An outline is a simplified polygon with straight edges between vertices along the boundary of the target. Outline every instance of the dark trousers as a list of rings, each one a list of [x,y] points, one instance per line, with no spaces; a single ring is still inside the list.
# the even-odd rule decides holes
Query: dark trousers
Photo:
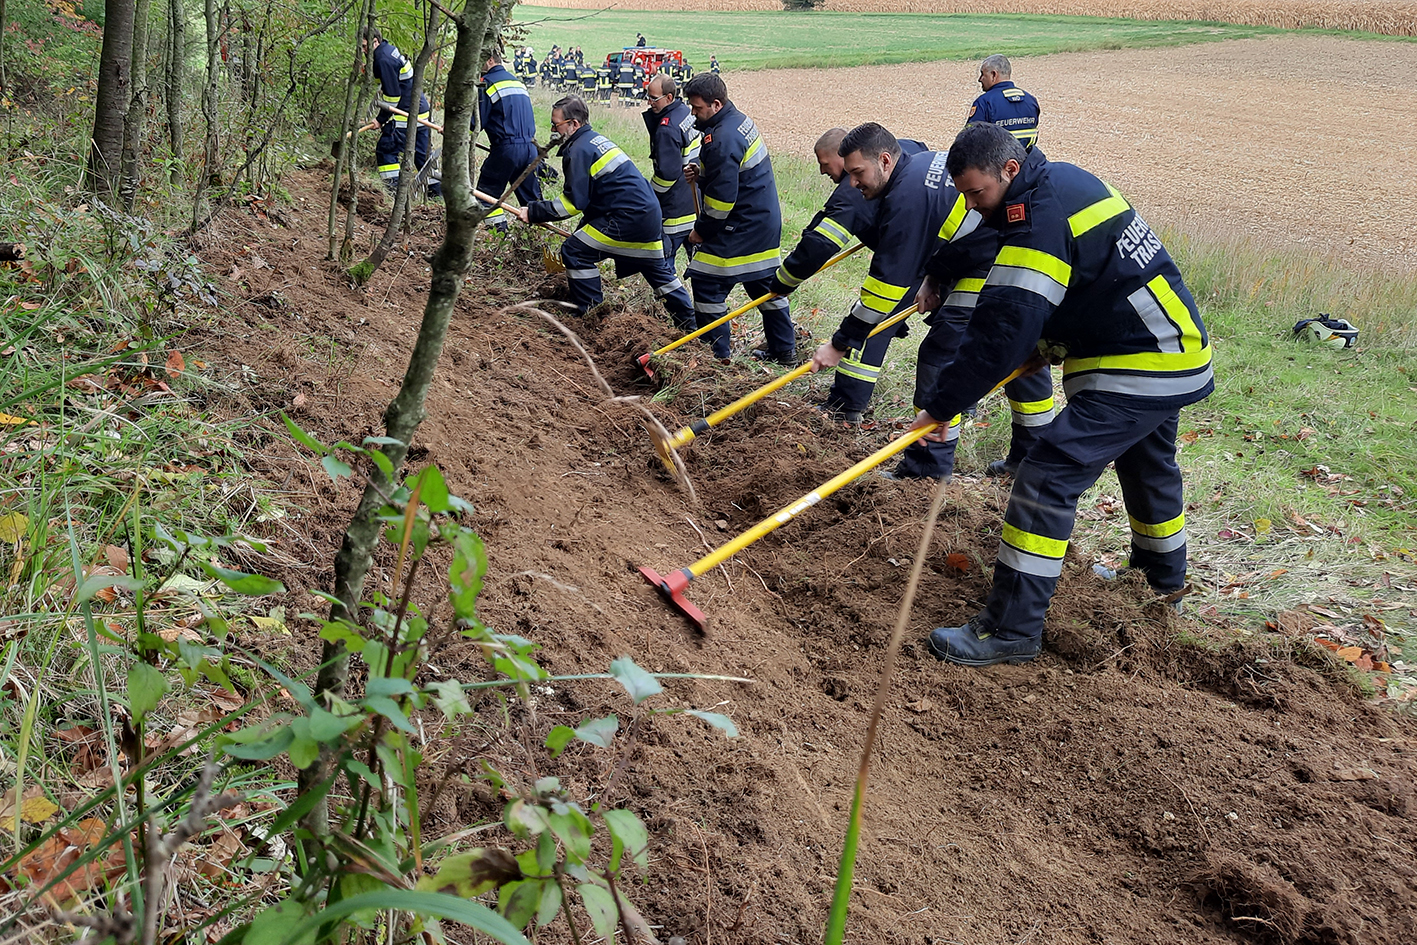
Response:
[[[500,197],[508,185],[519,176],[526,166],[536,160],[538,152],[533,141],[523,141],[493,148],[480,167],[476,189],[494,197]],[[516,199],[523,206],[542,198],[541,184],[537,174],[534,170],[515,191]],[[505,212],[499,208],[488,215],[485,222],[489,225],[505,226],[507,219]]]
[[[1011,466],[1018,466],[1052,421],[1054,414],[1053,384],[1051,371],[1045,369],[1035,374],[1019,378],[1005,385],[1005,392],[1011,408],[1011,440],[1006,462]]]
[[[953,360],[972,314],[972,309],[945,305],[927,319],[929,329],[918,350],[914,401],[918,410],[931,400],[941,370]],[[958,425],[961,417],[951,418],[952,425],[945,442],[921,440],[906,448],[901,455],[901,461],[893,471],[899,477],[948,478],[952,472],[959,432]]]
[[[386,187],[391,191],[396,189],[399,180],[402,156],[406,141],[405,119],[395,115],[381,126],[381,133],[376,146],[376,156],[378,172]],[[430,137],[428,126],[418,124],[415,138],[415,168],[421,171],[428,160]]]
[[[907,335],[906,323],[902,322],[899,326],[881,332],[869,338],[861,348],[850,351],[837,366],[833,383],[824,406],[832,410],[847,411],[863,411],[868,405],[880,375],[881,369],[888,347],[895,338]]]
[[[677,233],[664,232],[663,237],[665,256],[674,267],[680,247],[684,245],[690,230]],[[686,252],[686,255],[691,257],[691,252]]]
[[[1177,407],[1154,407],[1148,399],[1103,392],[1079,391],[1040,436],[1017,471],[1007,510],[992,590],[980,619],[983,627],[1006,639],[1040,639],[1045,615],[1061,571],[1080,495],[1094,484],[1108,464],[1114,462],[1132,529],[1131,566],[1142,570],[1155,591],[1166,593],[1180,589],[1185,584],[1186,552],[1182,477],[1174,455],[1179,412]]]
[[[693,304],[699,328],[725,315],[729,311],[726,300],[734,285],[741,283],[750,298],[754,299],[771,292],[772,270],[742,278],[692,273]],[[794,330],[787,298],[779,297],[768,300],[760,306],[766,338],[766,349],[769,355],[785,361],[795,357],[796,349]],[[714,329],[703,337],[711,345],[714,356],[723,359],[731,356],[731,321]]]
[[[681,279],[677,276],[670,261],[659,255],[653,258],[625,257],[573,237],[562,243],[561,256],[567,272],[570,300],[577,308],[577,314],[583,314],[603,300],[602,285],[597,263],[606,258],[614,259],[618,279],[637,273],[641,273],[670,313],[677,328],[686,332],[694,328],[694,306]]]

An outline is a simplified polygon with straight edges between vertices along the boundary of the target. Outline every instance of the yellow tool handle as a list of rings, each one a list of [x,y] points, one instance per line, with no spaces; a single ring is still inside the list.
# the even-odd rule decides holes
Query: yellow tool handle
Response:
[[[381,104],[379,109],[390,112],[406,119],[409,117],[409,113],[397,107]],[[442,134],[444,130],[442,126],[434,123],[427,119],[418,116],[417,123],[424,125]]]
[[[512,207],[494,197],[474,188],[472,193],[478,200],[508,209]],[[565,238],[571,238],[573,233],[547,222],[542,222],[528,225],[540,226]]]
[[[811,362],[807,362],[694,423],[679,430],[670,440],[670,447],[677,449],[692,441],[696,436],[719,424],[744,409],[810,372]],[[869,333],[869,338],[915,314],[919,308],[911,308],[880,323]]]
[[[777,296],[773,293],[768,293],[743,306],[734,310],[689,334],[653,352],[653,357],[664,354],[749,311]],[[829,259],[817,272],[822,272],[863,248],[865,244],[857,243]]]
[[[695,578],[702,575],[761,538],[787,523],[801,513],[855,480],[870,470],[936,430],[941,424],[936,423],[909,432],[849,468],[724,545],[690,565],[686,568]],[[1021,366],[993,388],[986,397],[1022,374]]]

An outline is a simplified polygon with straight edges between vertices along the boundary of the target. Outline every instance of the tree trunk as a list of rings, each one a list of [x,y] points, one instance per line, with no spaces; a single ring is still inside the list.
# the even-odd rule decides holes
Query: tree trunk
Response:
[[[204,157],[204,165],[198,179],[193,205],[193,233],[198,229],[198,224],[209,216],[206,206],[206,191],[209,185],[220,182],[219,157],[219,133],[217,108],[219,54],[222,37],[216,0],[205,0],[204,7],[206,35],[206,76],[202,95],[201,106],[206,127]]]
[[[386,434],[398,444],[381,447],[396,471],[402,468],[411,441],[425,415],[425,404],[460,289],[471,263],[475,232],[487,211],[473,199],[469,160],[472,144],[470,125],[477,108],[477,84],[483,60],[483,44],[495,0],[467,0],[461,16],[453,20],[458,36],[446,96],[443,187],[447,219],[445,238],[431,259],[431,285],[419,333],[400,390],[385,412]],[[335,560],[334,593],[341,603],[332,606],[331,618],[360,623],[364,584],[382,526],[376,516],[393,487],[375,465],[369,465],[369,480]],[[321,669],[314,689],[322,696],[344,697],[349,673],[348,654],[343,645],[326,641],[322,647]],[[318,837],[328,833],[327,811],[321,803],[304,822]],[[313,764],[301,772],[300,792],[309,791],[322,766]]]
[[[3,96],[7,91],[6,86],[4,66],[4,39],[7,20],[6,11],[6,0],[0,0],[0,96]]]
[[[122,157],[122,177],[121,190],[124,207],[128,212],[132,212],[140,179],[139,163],[141,155],[148,97],[147,58],[149,27],[150,0],[135,0],[130,67],[132,92],[124,124],[124,139]]]
[[[356,171],[357,149],[347,148],[347,169],[350,185],[350,199],[346,209],[343,238],[339,250],[339,261],[347,265],[352,257],[358,192]],[[370,102],[372,97],[373,77],[373,68],[364,67],[358,102]],[[369,0],[368,7],[367,25],[372,30],[375,25],[376,0]],[[372,63],[372,49],[369,55],[365,57],[366,63]]]
[[[340,131],[333,150],[335,163],[327,224],[328,246],[326,260],[337,259],[337,232],[339,197],[347,152],[354,152],[357,142],[351,135],[357,90],[363,68],[364,56],[360,46],[359,33],[371,14],[370,4],[373,0],[361,0],[359,17],[355,20],[354,51],[350,76],[346,89],[346,96]],[[351,177],[351,188],[353,200],[353,181]]]
[[[99,196],[110,196],[118,182],[124,139],[124,122],[130,99],[129,69],[131,60],[134,20],[134,0],[106,0],[104,29],[95,106],[95,117],[85,186]]]
[[[185,28],[186,17],[183,0],[168,0],[169,28],[168,70],[166,76],[166,103],[170,150],[172,159],[171,182],[174,186],[181,185],[183,178],[181,163],[184,155],[181,99],[183,92],[186,59]]]

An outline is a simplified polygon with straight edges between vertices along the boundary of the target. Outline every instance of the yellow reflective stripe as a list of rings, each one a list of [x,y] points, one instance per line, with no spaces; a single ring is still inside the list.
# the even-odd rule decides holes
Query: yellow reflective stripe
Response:
[[[607,236],[592,225],[587,224],[581,228],[590,234],[598,243],[619,248],[647,250],[657,249],[662,251],[662,240],[657,239],[649,242],[637,242],[616,240]]]
[[[997,265],[1009,266],[1031,270],[1047,276],[1065,288],[1069,285],[1071,276],[1071,266],[1060,258],[1039,250],[1020,246],[1006,245],[1000,249],[995,261]]]
[[[962,278],[956,282],[951,291],[954,292],[981,292],[986,282],[986,278]]]
[[[524,88],[523,84],[517,80],[504,80],[487,88],[487,92],[490,94],[509,87]]]
[[[1202,342],[1200,331],[1193,318],[1189,309],[1179,297],[1163,275],[1157,275],[1147,285],[1167,315],[1182,331],[1181,345],[1183,351],[1191,352],[1201,350]]]
[[[691,213],[687,215],[678,217],[664,219],[662,223],[666,226],[678,225],[695,222],[697,216]]]
[[[794,288],[802,283],[805,279],[796,277],[787,269],[785,265],[781,265],[777,271],[776,277],[785,287]]]
[[[623,152],[617,147],[613,147],[604,153],[597,161],[593,163],[590,169],[591,176],[596,176],[611,161],[618,156],[623,156]]]
[[[898,286],[884,282],[872,276],[868,275],[863,284],[863,289],[871,292],[878,296],[898,303],[904,296],[908,290],[908,286]]]
[[[1136,533],[1154,538],[1166,538],[1181,531],[1185,525],[1185,512],[1168,521],[1156,524],[1150,524],[1144,523],[1133,517],[1129,516],[1131,528]]]
[[[1111,196],[1098,201],[1070,216],[1068,221],[1072,236],[1076,238],[1123,213],[1130,208],[1126,200],[1111,185],[1106,185]]]
[[[1064,361],[1064,376],[1080,372],[1098,370],[1123,370],[1167,373],[1193,371],[1204,367],[1211,362],[1211,347],[1207,345],[1199,351],[1179,353],[1146,352],[1081,359],[1070,358]]]
[[[750,146],[746,149],[744,154],[740,161],[740,167],[747,163],[750,157],[763,148],[763,139],[760,137],[754,140]]]
[[[939,230],[939,238],[948,241],[952,239],[968,212],[965,200],[961,194],[957,199],[949,214]]]
[[[390,171],[399,171],[401,167],[400,163],[396,162],[396,163],[381,165],[378,166],[378,173],[384,173]]]
[[[873,311],[887,315],[893,312],[898,303],[875,295],[863,288],[860,293],[859,304]]]
[[[729,202],[723,201],[705,194],[704,199],[705,203],[708,208],[720,211],[725,213],[731,211],[735,205],[733,202]]]
[[[1048,399],[1034,402],[1020,402],[1010,399],[1009,403],[1012,411],[1022,414],[1037,414],[1051,411],[1054,407],[1054,399],[1050,396]]]
[[[1006,522],[1003,527],[1002,540],[1017,549],[1044,557],[1060,559],[1065,556],[1068,544],[1067,539],[1061,540],[1025,532]]]
[[[381,92],[382,101],[387,104],[397,106],[402,97],[396,94],[391,96]]]
[[[741,265],[776,259],[780,257],[780,249],[769,250],[749,255],[726,257],[719,256],[699,250],[693,255],[696,262],[701,261],[706,264],[720,267]]]

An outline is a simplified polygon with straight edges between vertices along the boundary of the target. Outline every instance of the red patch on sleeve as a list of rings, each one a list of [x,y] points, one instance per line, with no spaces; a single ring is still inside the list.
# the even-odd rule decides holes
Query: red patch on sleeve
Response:
[[[703,138],[703,143],[706,144],[711,143],[712,139],[712,134],[706,134]]]
[[[1024,222],[1026,219],[1026,209],[1024,204],[1020,203],[1006,206],[1006,221],[1011,224]]]
[[[661,125],[670,125],[670,118],[666,115],[661,121]]]

